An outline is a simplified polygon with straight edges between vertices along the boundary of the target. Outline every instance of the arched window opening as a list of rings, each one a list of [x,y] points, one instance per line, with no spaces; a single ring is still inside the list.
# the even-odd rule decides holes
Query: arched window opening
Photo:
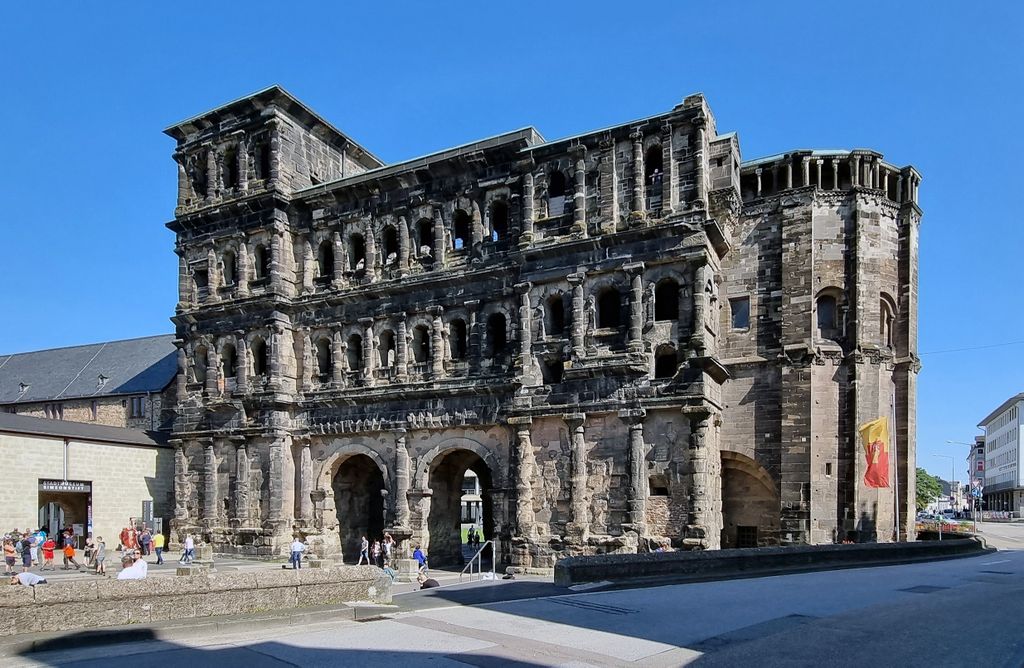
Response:
[[[655,357],[655,379],[666,379],[674,377],[678,369],[678,356],[675,350],[670,347],[663,347],[658,350]]]
[[[655,321],[674,321],[679,319],[679,287],[677,282],[668,278],[657,284],[655,291]]]
[[[237,279],[237,257],[233,250],[226,250],[223,255],[222,259],[223,271],[223,281],[225,286],[231,286],[235,284]]]
[[[816,312],[817,328],[819,337],[823,339],[836,340],[839,336],[837,310],[837,301],[835,296],[826,294],[819,297],[816,303]]]
[[[378,338],[380,358],[382,366],[386,368],[394,368],[396,364],[396,345],[394,333],[390,330],[385,330],[380,333]]]
[[[259,280],[267,278],[270,273],[270,255],[266,246],[262,244],[257,244],[254,249],[253,256],[254,260],[255,278]]]
[[[563,334],[565,330],[565,310],[563,298],[561,294],[551,295],[547,300],[547,305],[546,312],[548,319],[547,326],[547,330],[550,335],[555,336]]]
[[[506,319],[503,313],[492,313],[487,320],[487,335],[489,356],[494,357],[504,353],[507,346],[507,338]]]
[[[258,157],[259,173],[257,177],[264,180],[269,180],[271,173],[271,154],[269,142],[263,142],[258,148]]]
[[[223,186],[226,190],[237,188],[240,182],[239,171],[238,150],[234,147],[230,147],[225,150],[222,156],[222,174]]]
[[[351,234],[349,238],[349,256],[350,270],[355,271],[361,270],[365,268],[366,257],[365,252],[365,244],[363,236],[359,234]]]
[[[389,265],[396,262],[399,254],[399,239],[397,231],[394,227],[389,225],[384,228],[382,236],[383,253],[385,260],[385,265]]]
[[[466,358],[468,350],[468,346],[467,327],[465,321],[460,319],[456,319],[450,322],[450,339],[451,357],[456,360],[461,360]]]
[[[647,150],[644,160],[645,192],[649,210],[660,210],[662,195],[663,165],[663,152],[660,144],[654,144]]]
[[[361,336],[357,334],[352,334],[348,339],[346,352],[349,370],[354,371],[362,370],[363,365],[363,341]]]
[[[198,383],[205,383],[207,376],[208,352],[206,346],[201,346],[195,349],[193,360],[193,366],[195,378]]]
[[[880,343],[882,346],[892,348],[894,345],[893,333],[895,317],[895,309],[889,296],[883,293],[880,303],[880,321],[879,325],[880,337]]]
[[[597,312],[596,325],[597,328],[619,328],[621,323],[621,316],[620,312],[621,302],[619,292],[614,288],[609,287],[605,289],[599,294],[596,305]]]
[[[430,357],[430,334],[428,328],[424,325],[419,325],[413,329],[413,358],[416,363],[424,363],[428,361]]]
[[[549,174],[548,189],[548,213],[549,217],[561,216],[564,212],[566,195],[566,179],[564,174],[558,170],[554,170]]]
[[[470,232],[471,222],[469,215],[464,211],[460,209],[455,212],[452,229],[453,231],[452,237],[453,248],[457,250],[463,249],[469,247],[471,240]]]
[[[333,243],[329,240],[325,240],[319,246],[317,256],[317,264],[319,277],[324,278],[329,278],[333,277],[334,269],[334,254]]]
[[[433,230],[434,224],[432,220],[424,218],[419,220],[416,227],[417,241],[420,256],[431,257],[434,255],[434,239]]]
[[[260,377],[267,375],[268,369],[268,362],[267,347],[265,343],[261,338],[254,339],[250,347],[252,355],[253,376]]]
[[[509,212],[508,205],[502,200],[497,200],[492,203],[490,209],[491,240],[496,241],[507,238],[509,227]]]
[[[234,345],[230,344],[225,344],[222,349],[221,356],[221,375],[225,380],[229,381],[234,379],[237,373],[237,354]]]
[[[330,339],[322,338],[316,342],[316,355],[317,373],[321,381],[329,380],[332,374],[333,366],[333,358]]]

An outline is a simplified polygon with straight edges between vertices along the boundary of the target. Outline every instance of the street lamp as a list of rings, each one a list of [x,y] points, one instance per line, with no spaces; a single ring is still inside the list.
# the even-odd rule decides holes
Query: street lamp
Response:
[[[943,458],[950,459],[951,463],[951,478],[949,482],[950,496],[950,506],[952,509],[953,501],[953,487],[955,483],[953,479],[955,476],[955,458],[949,455],[933,454],[933,456]],[[943,524],[940,512],[939,527],[939,541],[941,541],[943,532]]]

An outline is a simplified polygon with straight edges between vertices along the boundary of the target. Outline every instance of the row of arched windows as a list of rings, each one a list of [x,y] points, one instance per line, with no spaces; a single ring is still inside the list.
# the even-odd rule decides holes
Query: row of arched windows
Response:
[[[841,340],[845,335],[845,324],[843,316],[844,306],[844,294],[837,288],[827,288],[819,292],[815,302],[815,316],[816,332],[819,339],[837,341]],[[881,293],[879,303],[879,344],[884,347],[894,347],[893,337],[896,309],[895,303],[891,296],[886,293]]]

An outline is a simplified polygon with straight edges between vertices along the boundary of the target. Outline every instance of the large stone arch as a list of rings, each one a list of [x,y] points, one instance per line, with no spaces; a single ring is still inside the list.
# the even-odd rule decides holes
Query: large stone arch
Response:
[[[722,514],[723,525],[721,542],[722,548],[762,546],[778,544],[780,525],[781,508],[780,495],[777,483],[765,469],[750,457],[736,452],[723,450],[721,454]]]
[[[391,471],[379,453],[368,445],[357,442],[328,447],[328,454],[321,465],[316,484],[316,495],[324,497],[323,512],[323,527],[326,532],[337,532],[343,558],[347,561],[355,562],[359,555],[359,542],[364,535],[371,541],[381,537],[393,504],[394,486]],[[380,494],[381,490],[386,490],[387,496]]]
[[[457,450],[467,450],[479,456],[490,470],[495,487],[503,487],[505,483],[505,476],[504,463],[495,452],[483,444],[469,437],[459,436],[445,439],[430,450],[417,458],[415,466],[415,481],[418,488],[427,488],[429,474],[432,467],[437,465],[443,456]]]

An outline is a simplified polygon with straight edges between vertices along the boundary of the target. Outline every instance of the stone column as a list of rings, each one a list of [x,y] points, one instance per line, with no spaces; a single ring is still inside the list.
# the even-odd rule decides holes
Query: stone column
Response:
[[[791,189],[793,181],[792,178],[792,161],[787,157],[787,162],[785,168],[785,185],[786,189]]]
[[[408,343],[407,318],[405,314],[398,315],[398,323],[396,341],[396,382],[406,382],[408,373]]]
[[[370,386],[374,385],[374,380],[376,365],[376,353],[374,326],[374,320],[371,318],[363,318],[358,321],[364,327],[363,346],[363,378],[365,383]]]
[[[443,325],[441,317],[443,311],[441,306],[433,306],[428,311],[432,317],[431,334],[431,378],[438,379],[444,376],[443,344],[442,329]]]
[[[302,290],[304,294],[312,294],[314,291],[314,266],[316,261],[310,237],[308,234],[304,236],[303,243]]]
[[[268,123],[270,134],[269,181],[266,185],[270,187],[278,185],[280,177],[280,126],[278,120],[274,119]]]
[[[520,297],[520,303],[518,311],[519,321],[518,325],[520,368],[524,373],[530,368],[531,346],[531,312],[530,290],[532,286],[530,283],[521,283],[514,286]]]
[[[473,201],[471,207],[471,249],[477,249],[484,240],[484,229],[480,207],[476,201]]]
[[[516,523],[518,536],[529,537],[536,535],[536,517],[533,505],[533,482],[536,476],[536,464],[530,431],[532,422],[532,417],[511,417],[508,421],[516,430],[516,443],[515,447],[516,463]]]
[[[283,249],[282,244],[284,231],[276,227],[272,231],[271,238],[269,266],[270,270],[270,290],[279,294],[283,292],[282,272],[283,260]]]
[[[176,378],[176,391],[178,404],[183,402],[187,395],[188,367],[188,357],[185,348],[185,342],[179,339],[174,341],[176,348],[177,371]]]
[[[810,177],[809,168],[810,157],[804,156],[801,161],[802,170],[802,185],[805,187],[809,186],[809,181]]]
[[[638,262],[623,265],[623,271],[630,277],[630,319],[627,336],[627,346],[630,352],[643,352],[644,347],[642,336],[644,320],[643,295],[643,277],[644,263]]]
[[[336,330],[333,334],[332,339],[332,381],[335,387],[343,387],[345,383],[344,369],[345,363],[345,357],[343,349],[343,341],[341,331]]]
[[[860,185],[860,160],[859,156],[854,156],[850,158],[851,186],[855,187]]]
[[[821,159],[815,159],[816,173],[816,187],[820,189],[822,188],[822,165],[824,161]]]
[[[587,495],[588,472],[587,467],[587,452],[584,432],[585,414],[576,413],[563,416],[571,434],[571,472],[570,483],[571,521],[566,528],[568,533],[581,541],[585,541],[589,533],[590,516]]]
[[[178,256],[178,301],[176,307],[176,311],[183,311],[193,305],[193,283],[192,278],[189,272],[186,258],[182,249],[176,247],[175,252]]]
[[[238,329],[235,333],[237,343],[236,350],[237,357],[236,364],[236,393],[242,395],[248,393],[248,369],[249,365],[248,356],[248,350],[244,332]]]
[[[332,269],[333,271],[332,284],[335,289],[340,289],[344,283],[345,261],[345,256],[344,243],[340,231],[335,230],[331,236],[333,255],[333,264]]]
[[[248,152],[245,145],[244,135],[240,135],[237,150],[238,171],[239,177],[238,188],[240,193],[244,193],[248,191]]]
[[[446,251],[445,232],[443,219],[441,210],[434,210],[434,269],[442,269],[445,263]]]
[[[399,263],[400,275],[404,276],[408,272],[410,255],[410,236],[408,222],[405,216],[400,216],[397,223],[399,238]]]
[[[694,283],[691,297],[693,309],[693,325],[691,335],[691,346],[699,357],[707,354],[706,331],[707,333],[706,319],[710,317],[708,296],[706,292],[706,286],[711,274],[705,258],[699,258],[700,264],[694,268]]]
[[[464,302],[469,314],[469,321],[467,331],[467,355],[469,359],[469,371],[471,375],[477,373],[480,367],[480,360],[482,355],[481,336],[478,325],[478,310],[480,306],[480,300],[469,300]]]
[[[567,276],[572,289],[572,303],[571,342],[573,356],[582,358],[585,354],[585,328],[584,295],[583,285],[585,276],[581,271]]]
[[[840,187],[839,182],[838,170],[839,166],[839,161],[834,158],[831,161],[833,172],[833,190],[839,190]]]
[[[519,245],[522,249],[533,244],[534,236],[534,179],[532,171],[532,163],[524,167],[523,179],[522,220],[522,228],[520,232]]]
[[[586,165],[585,161],[586,155],[586,148],[582,145],[576,145],[569,150],[575,157],[574,163],[573,222],[570,233],[583,237],[587,237],[586,209]]]
[[[643,135],[638,129],[629,135],[632,141],[633,155],[633,189],[632,212],[637,215],[642,215],[645,209],[644,196],[643,147],[642,143]]]
[[[236,473],[235,500],[235,517],[240,526],[247,526],[250,519],[249,511],[250,485],[250,462],[246,442],[243,440],[236,443],[236,464],[235,469]]]
[[[203,504],[203,518],[208,528],[216,522],[218,514],[217,481],[217,466],[213,439],[203,439],[204,451],[204,460],[203,481],[204,485]]]
[[[756,181],[756,197],[760,198],[762,195],[762,168],[759,167],[755,169]]]
[[[410,509],[408,499],[408,494],[410,487],[410,459],[407,447],[406,429],[396,429],[396,475],[395,494],[396,526],[405,529],[410,528]]]
[[[219,273],[219,259],[213,246],[208,247],[207,256],[207,277],[208,289],[206,301],[211,303],[219,301],[219,294],[218,290],[220,286]]]
[[[312,523],[313,515],[312,511],[313,507],[311,494],[313,490],[313,481],[311,448],[310,439],[307,437],[302,440],[299,456],[299,518],[308,525]]]
[[[368,280],[372,281],[376,279],[376,241],[372,221],[368,221],[365,230],[365,275]]]
[[[302,361],[303,361],[301,389],[304,392],[310,392],[313,387],[313,380],[314,376],[313,372],[315,361],[315,356],[309,327],[304,327],[302,338],[303,354]]]
[[[210,397],[214,397],[219,396],[219,378],[220,374],[219,363],[219,356],[216,349],[215,342],[210,342],[207,351],[206,372],[205,393]]]
[[[629,483],[627,502],[629,528],[637,533],[640,538],[646,533],[646,502],[648,495],[648,485],[646,465],[647,448],[643,435],[643,422],[647,412],[643,409],[627,409],[619,411],[619,418],[628,425],[629,430],[628,447],[628,461]]]
[[[184,163],[185,157],[180,154],[175,154],[174,158],[177,163],[178,180],[177,197],[176,203],[177,207],[184,207],[188,198],[189,190],[189,182]]]
[[[269,446],[269,463],[268,478],[269,488],[268,511],[268,521],[273,524],[273,529],[277,528],[288,519],[285,510],[284,481],[285,459],[288,442],[287,434],[283,432],[275,432],[272,436],[272,440]]]
[[[888,185],[889,171],[883,169],[881,173],[881,188],[887,195],[888,191]]]
[[[249,285],[250,275],[249,271],[250,265],[250,260],[246,241],[243,237],[238,244],[237,267],[237,293],[238,297],[243,298],[248,297],[250,293]]]
[[[661,138],[662,160],[661,211],[668,214],[676,210],[678,206],[677,170],[674,158],[674,138],[672,125],[667,121],[662,124]],[[703,134],[703,117],[699,124],[695,124],[695,138],[696,144],[694,149],[695,167],[695,199],[704,202],[706,193],[705,180],[708,169],[704,147]]]
[[[267,385],[267,389],[274,390],[280,389],[282,366],[281,349],[283,345],[284,328],[279,323],[275,323],[270,329],[269,346],[270,344],[269,375]]]
[[[712,415],[705,409],[690,409],[689,414],[690,424],[689,509],[687,525],[683,544],[694,549],[719,549],[722,526],[721,504],[720,454],[713,434]]]
[[[183,441],[175,439],[172,443],[174,447],[174,459],[175,465],[174,484],[175,513],[174,518],[176,522],[187,524],[191,520],[188,509],[188,504],[191,494],[191,490],[188,460],[185,450],[185,445]]]
[[[216,152],[213,147],[208,145],[206,156],[207,160],[206,170],[207,174],[207,180],[206,197],[207,201],[212,200],[216,194],[219,194],[217,162]]]

